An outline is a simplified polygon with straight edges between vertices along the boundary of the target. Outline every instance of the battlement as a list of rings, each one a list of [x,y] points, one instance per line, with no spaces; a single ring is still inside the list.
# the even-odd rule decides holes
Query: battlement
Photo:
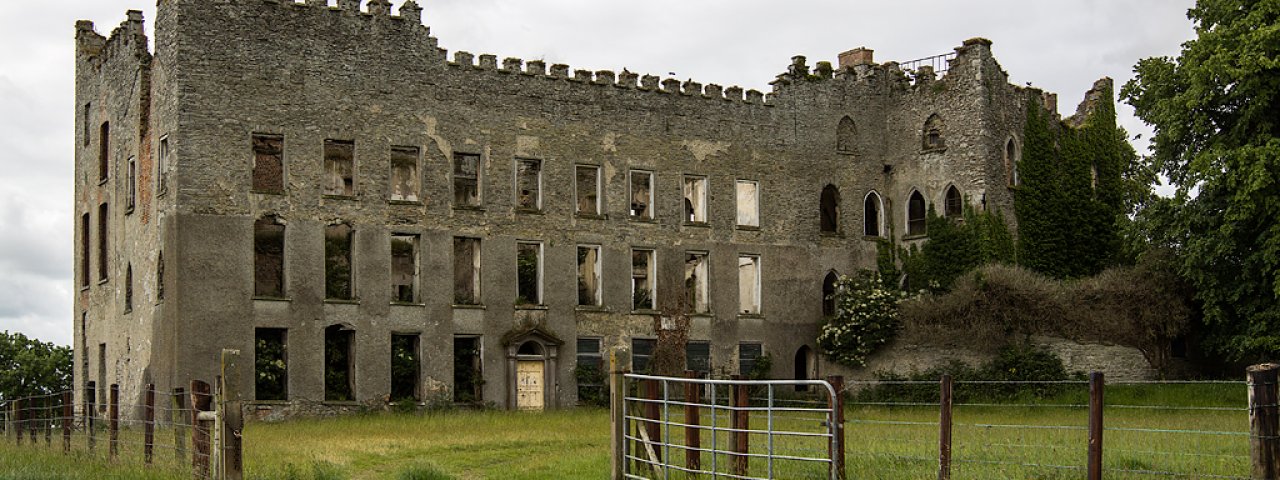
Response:
[[[77,53],[87,58],[101,60],[120,54],[129,53],[144,59],[149,59],[148,40],[144,28],[143,12],[136,10],[128,10],[126,14],[126,20],[114,29],[108,38],[97,33],[94,22],[87,20],[78,20],[75,25],[76,31]]]

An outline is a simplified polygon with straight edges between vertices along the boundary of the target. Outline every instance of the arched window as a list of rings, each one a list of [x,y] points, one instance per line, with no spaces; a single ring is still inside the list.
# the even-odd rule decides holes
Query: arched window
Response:
[[[937,114],[932,114],[926,121],[924,125],[922,139],[923,144],[922,147],[925,150],[937,150],[946,148],[943,132],[943,123],[941,119]]]
[[[1016,186],[1020,185],[1020,181],[1017,164],[1017,157],[1016,144],[1011,137],[1007,142],[1005,148],[1004,162],[1006,177],[1009,186]]]
[[[806,345],[799,348],[795,354],[794,365],[794,375],[796,380],[809,380],[812,374],[812,360],[813,356],[812,349]],[[809,390],[809,385],[795,385],[795,391],[800,392]]]
[[[882,214],[882,202],[880,197],[875,191],[868,193],[864,200],[864,235],[877,237],[881,236]]]
[[[963,202],[962,197],[958,189],[953,185],[948,187],[945,194],[944,215],[948,218],[960,218],[963,214]]]
[[[834,297],[837,289],[838,275],[834,270],[829,272],[823,280],[822,291],[823,298],[822,305],[822,312],[824,316],[834,315],[836,308],[836,301]]]
[[[834,233],[839,231],[839,219],[840,215],[839,211],[840,197],[837,187],[827,184],[822,191],[820,201],[820,227],[822,232]]]
[[[907,236],[926,235],[926,203],[923,195],[918,191],[913,191],[910,196],[908,201]]]
[[[837,151],[843,153],[853,153],[856,136],[856,125],[850,117],[846,116],[840,120],[837,129]]]

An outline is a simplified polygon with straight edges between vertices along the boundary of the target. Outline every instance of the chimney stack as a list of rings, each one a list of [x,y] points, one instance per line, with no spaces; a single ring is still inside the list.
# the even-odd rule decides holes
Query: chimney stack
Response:
[[[860,47],[841,53],[838,58],[839,66],[842,69],[860,65],[869,65],[874,64],[873,55],[874,50],[864,47]]]

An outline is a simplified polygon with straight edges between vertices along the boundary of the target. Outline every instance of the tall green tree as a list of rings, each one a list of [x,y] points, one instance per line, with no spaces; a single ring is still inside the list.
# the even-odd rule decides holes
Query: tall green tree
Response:
[[[1138,215],[1149,239],[1178,252],[1177,269],[1196,290],[1211,332],[1205,346],[1233,361],[1250,361],[1280,355],[1280,137],[1280,0],[1200,0],[1188,13],[1198,37],[1183,44],[1178,58],[1159,57],[1141,60],[1135,67],[1136,77],[1122,88],[1121,97],[1135,108],[1137,115],[1155,128],[1151,155],[1146,159],[1152,169],[1166,176],[1178,190],[1172,199],[1155,202]]]
[[[42,342],[28,337],[20,333],[4,331],[0,336],[0,401],[30,396],[51,394],[71,389],[72,379],[72,352],[70,348]]]

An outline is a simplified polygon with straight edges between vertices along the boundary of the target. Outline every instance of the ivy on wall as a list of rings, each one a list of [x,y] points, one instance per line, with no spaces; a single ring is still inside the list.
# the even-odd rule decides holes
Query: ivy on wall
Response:
[[[1015,242],[1002,214],[998,212],[979,212],[967,205],[961,218],[949,218],[938,216],[932,206],[928,210],[926,222],[929,239],[921,246],[899,247],[895,249],[889,241],[882,242],[879,248],[877,265],[880,275],[887,279],[897,279],[905,273],[904,289],[911,291],[926,290],[936,292],[948,289],[955,279],[980,266],[992,263],[1013,264],[1015,259]]]

